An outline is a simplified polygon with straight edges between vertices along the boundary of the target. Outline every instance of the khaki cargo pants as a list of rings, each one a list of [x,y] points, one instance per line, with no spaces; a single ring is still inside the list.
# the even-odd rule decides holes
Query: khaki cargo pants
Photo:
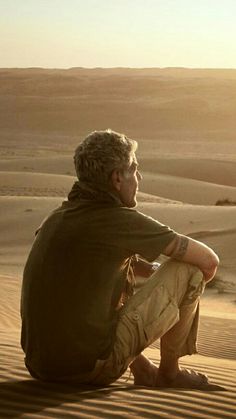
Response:
[[[161,352],[176,357],[193,354],[197,352],[196,344],[199,316],[199,303],[200,297],[204,290],[205,281],[203,279],[203,274],[195,267],[191,265],[172,260],[170,260],[160,266],[158,270],[147,281],[127,302],[121,309],[116,334],[114,347],[112,352],[107,360],[98,360],[93,371],[89,374],[80,377],[82,382],[97,385],[107,385],[117,380],[126,370],[132,361],[147,347],[157,339],[161,337]]]

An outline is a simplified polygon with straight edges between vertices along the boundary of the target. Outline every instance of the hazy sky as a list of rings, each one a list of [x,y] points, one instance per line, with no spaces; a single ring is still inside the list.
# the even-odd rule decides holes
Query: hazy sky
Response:
[[[236,68],[236,0],[0,0],[0,67],[49,67],[66,68],[78,66],[87,67],[161,67],[172,66],[226,68]]]

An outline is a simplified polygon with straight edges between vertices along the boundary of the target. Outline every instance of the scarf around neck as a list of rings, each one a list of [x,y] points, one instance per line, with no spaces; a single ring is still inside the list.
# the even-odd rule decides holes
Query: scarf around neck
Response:
[[[73,185],[71,190],[68,195],[68,201],[83,200],[89,201],[93,201],[114,204],[121,206],[123,205],[121,201],[118,196],[114,193],[110,191],[100,184],[92,184],[87,182],[81,181],[75,181]]]

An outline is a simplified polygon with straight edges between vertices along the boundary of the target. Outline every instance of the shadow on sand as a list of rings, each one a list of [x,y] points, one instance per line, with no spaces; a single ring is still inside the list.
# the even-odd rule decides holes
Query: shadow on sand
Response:
[[[35,414],[43,411],[49,408],[59,408],[64,404],[68,403],[72,406],[72,410],[76,409],[79,414],[83,415],[83,412],[89,415],[90,401],[97,399],[97,404],[92,403],[91,417],[101,417],[101,412],[103,418],[107,418],[111,417],[111,413],[105,413],[103,409],[106,407],[106,404],[111,395],[115,395],[115,399],[119,398],[119,409],[117,404],[113,404],[114,412],[114,416],[116,413],[116,405],[120,414],[122,410],[127,411],[127,407],[126,402],[128,398],[131,405],[135,400],[136,395],[140,401],[143,393],[143,400],[145,401],[147,397],[147,393],[148,389],[146,387],[136,386],[129,384],[122,384],[116,383],[106,387],[94,387],[86,385],[81,386],[39,382],[33,379],[18,381],[7,381],[0,384],[0,418],[15,418],[20,417],[25,414]],[[179,391],[185,392],[189,390],[182,390],[154,388],[150,389],[153,398],[153,391],[161,392],[163,396],[166,395],[166,403],[168,406],[168,399],[171,393],[175,393],[176,398]],[[224,387],[215,386],[211,386],[206,391],[225,391]],[[97,405],[97,412],[93,411]],[[67,413],[63,411],[63,417]],[[156,402],[158,406],[158,400]]]

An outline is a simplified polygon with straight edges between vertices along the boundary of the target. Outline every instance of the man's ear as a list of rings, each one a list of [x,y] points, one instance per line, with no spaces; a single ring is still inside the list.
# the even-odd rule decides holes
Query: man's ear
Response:
[[[117,191],[120,191],[121,187],[122,179],[122,175],[120,171],[116,169],[114,170],[113,171],[111,175],[111,179],[112,185]]]

